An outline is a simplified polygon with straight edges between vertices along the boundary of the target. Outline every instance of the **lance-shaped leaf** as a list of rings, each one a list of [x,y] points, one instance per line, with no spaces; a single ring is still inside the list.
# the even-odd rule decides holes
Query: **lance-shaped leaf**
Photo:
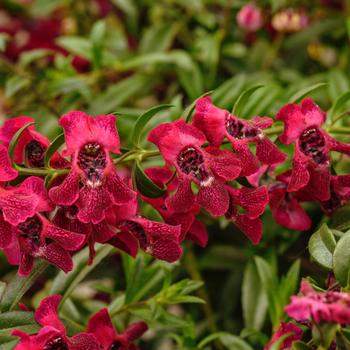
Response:
[[[241,113],[244,106],[251,95],[257,90],[263,87],[265,85],[256,85],[254,86],[249,88],[241,93],[237,99],[233,107],[232,112],[233,115],[240,116]]]
[[[65,133],[62,133],[55,138],[49,146],[46,151],[44,159],[44,163],[45,167],[48,167],[50,163],[50,161],[55,152],[63,145],[65,139],[64,134]]]
[[[289,102],[290,103],[297,103],[306,96],[310,94],[312,92],[318,89],[327,85],[326,83],[322,82],[323,83],[318,83],[300,90],[292,96],[290,97]]]

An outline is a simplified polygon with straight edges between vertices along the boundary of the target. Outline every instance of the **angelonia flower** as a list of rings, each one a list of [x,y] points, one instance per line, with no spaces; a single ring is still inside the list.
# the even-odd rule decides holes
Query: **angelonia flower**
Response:
[[[291,322],[281,322],[281,323],[278,328],[273,335],[270,341],[264,348],[264,350],[270,350],[274,343],[284,336],[285,337],[288,333],[288,336],[287,336],[279,347],[279,349],[290,349],[292,348],[292,344],[294,341],[302,339],[303,330],[295,324]]]
[[[237,18],[236,16],[238,26],[243,29],[250,32],[254,32],[258,30],[262,27],[263,23],[263,17],[261,9],[258,7],[253,3],[249,3],[249,4],[244,5],[237,14]]]
[[[66,329],[58,314],[58,307],[62,297],[58,295],[52,295],[43,299],[34,314],[35,320],[42,327],[36,334],[28,334],[20,330],[16,330],[12,331],[12,335],[21,338],[13,350],[116,350],[135,350],[139,349],[134,342],[146,332],[148,328],[146,324],[142,321],[131,324],[125,331],[119,334],[115,329],[106,308],[102,309],[90,318],[86,331],[78,333],[71,337],[67,335]]]
[[[273,15],[271,22],[272,26],[276,31],[281,32],[296,32],[300,31],[305,28],[309,25],[309,19],[307,15],[304,10],[300,10],[292,8],[288,8],[280,11]]]

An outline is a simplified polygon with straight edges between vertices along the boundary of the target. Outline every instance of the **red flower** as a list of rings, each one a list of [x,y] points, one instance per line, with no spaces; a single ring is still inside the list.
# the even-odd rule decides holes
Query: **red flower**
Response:
[[[190,182],[194,182],[200,187],[197,196],[197,202],[215,216],[222,215],[228,210],[229,200],[228,192],[225,186],[225,182],[235,180],[241,171],[240,162],[232,152],[212,147],[202,149],[201,147],[206,141],[204,134],[192,125],[187,125],[182,119],[172,123],[161,124],[150,132],[148,140],[157,145],[166,161],[168,165],[174,165],[177,171],[179,184],[178,189],[174,196],[170,200],[174,210],[180,212],[191,208],[194,196],[191,190]]]
[[[100,350],[112,350],[116,349],[121,350],[137,350],[138,348],[133,342],[140,337],[146,332],[148,328],[145,322],[140,321],[132,324],[122,333],[119,335],[114,327],[110,317],[106,308],[104,308],[91,317],[88,323],[88,327],[87,332],[95,335],[100,344]]]
[[[267,187],[263,186],[256,188],[247,188],[243,187],[239,189],[227,186],[230,197],[230,203],[229,208],[225,215],[227,219],[232,220],[240,229],[254,244],[258,244],[260,242],[262,235],[262,224],[259,217],[263,214],[269,199],[268,194]],[[244,213],[240,211],[239,208],[243,209]]]
[[[63,153],[71,156],[72,169],[61,185],[52,188],[49,192],[51,200],[56,204],[66,206],[76,205],[79,210],[77,216],[81,222],[97,224],[105,218],[105,212],[114,205],[126,204],[135,197],[135,193],[118,177],[109,152],[120,153],[119,146],[119,138],[115,124],[116,120],[115,116],[111,115],[99,116],[94,118],[82,112],[74,111],[61,117],[59,123],[63,128],[65,133],[67,149]]]
[[[65,327],[58,315],[58,306],[62,297],[58,295],[53,295],[42,300],[34,315],[36,320],[43,328],[36,334],[30,335],[20,330],[14,330],[12,333],[13,336],[17,336],[21,338],[14,350],[55,350],[59,349],[66,350],[100,350],[100,347],[94,334],[80,333],[72,337],[67,336]]]
[[[162,168],[149,168],[144,171],[158,186],[162,188],[166,187],[166,193],[162,196],[158,198],[150,198],[143,196],[143,200],[153,206],[161,215],[167,224],[176,225],[181,225],[181,234],[180,241],[183,241],[185,238],[191,240],[202,247],[206,246],[208,239],[208,233],[204,225],[194,217],[200,212],[200,207],[197,203],[194,196],[191,207],[185,209],[187,210],[175,211],[181,209],[176,205],[172,205],[174,198],[170,195],[177,190],[179,183],[178,179],[176,177],[172,178],[174,173],[170,169]]]
[[[181,225],[173,226],[167,224],[149,220],[137,214],[137,202],[136,200],[126,205],[113,207],[108,213],[108,222],[112,227],[116,227],[117,231],[114,236],[107,242],[127,252],[131,255],[136,256],[139,244],[142,250],[158,259],[173,262],[181,258],[182,250],[179,242],[181,233]]]
[[[292,296],[290,304],[286,306],[285,311],[289,316],[298,321],[304,321],[312,319],[319,324],[321,321],[342,324],[350,324],[350,295],[347,293],[328,291],[324,292],[316,292],[306,280],[303,280],[300,289],[301,296]]]
[[[22,164],[26,162],[30,167],[44,167],[44,159],[46,151],[50,143],[49,140],[34,129],[34,125],[31,125],[23,132],[19,139],[14,151],[14,161],[18,164]],[[24,126],[29,123],[34,122],[34,119],[24,116],[10,119],[4,122],[3,126],[0,129],[0,139],[6,147],[8,147],[14,135]],[[55,168],[61,168],[67,166],[69,163],[56,152],[51,159],[51,166]]]
[[[269,343],[265,346],[264,350],[269,350],[274,343],[280,338],[286,334],[292,333],[283,341],[283,342],[279,347],[280,350],[289,349],[291,348],[294,341],[302,339],[303,330],[302,329],[291,322],[282,322],[279,327],[273,335]]]
[[[276,116],[276,119],[284,121],[285,127],[284,133],[280,137],[281,142],[287,145],[295,142],[295,150],[293,160],[293,168],[290,181],[287,190],[289,192],[294,192],[306,186],[314,198],[321,201],[327,201],[330,197],[330,151],[336,151],[341,153],[350,154],[350,145],[342,143],[334,139],[323,130],[321,126],[325,121],[326,116],[312,100],[308,98],[302,101],[301,106],[294,104],[289,104],[283,107]]]
[[[16,178],[18,174],[18,172],[12,168],[11,162],[7,149],[4,145],[0,144],[0,182],[5,182],[10,181]]]
[[[64,230],[57,227],[50,223],[40,212],[51,211],[43,181],[43,180],[36,177],[29,177],[23,182],[19,188],[13,191],[26,193],[28,198],[32,203],[30,212],[17,218],[11,222],[3,210],[3,216],[0,216],[0,241],[6,255],[10,263],[15,265],[19,265],[19,275],[24,276],[28,275],[32,270],[34,259],[38,257],[46,260],[66,272],[72,270],[72,260],[68,251],[74,251],[80,248],[85,239],[84,235]],[[23,204],[22,198],[21,203]]]
[[[262,129],[268,128],[273,122],[272,118],[264,117],[256,117],[249,121],[240,119],[227,111],[219,108],[213,105],[209,96],[197,99],[196,108],[196,112],[194,118],[194,125],[205,133],[206,137],[212,145],[217,146],[221,145],[225,137],[230,141],[234,149],[238,154],[242,164],[241,176],[246,176],[255,173],[260,168],[257,159],[262,163],[271,165],[280,163],[286,160],[286,155],[280,151],[275,144],[270,141],[268,137],[263,134]],[[249,149],[249,143],[256,143],[256,158]]]

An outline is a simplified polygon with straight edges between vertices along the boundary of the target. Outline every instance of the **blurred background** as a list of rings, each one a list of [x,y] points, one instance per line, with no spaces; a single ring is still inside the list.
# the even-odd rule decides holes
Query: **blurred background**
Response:
[[[339,0],[315,0],[311,1],[266,0],[251,2],[239,0],[0,0],[0,122],[14,116],[29,115],[37,121],[37,129],[52,139],[61,132],[56,121],[65,112],[77,109],[96,115],[117,113],[118,127],[123,146],[128,148],[128,139],[137,117],[149,108],[160,104],[169,103],[175,107],[161,113],[148,124],[148,130],[159,123],[180,118],[184,110],[198,97],[211,90],[214,103],[230,111],[241,92],[252,85],[263,84],[246,102],[239,117],[248,118],[257,115],[273,116],[290,99],[311,86],[310,95],[327,111],[350,87],[349,67],[350,2]],[[196,349],[200,339],[216,331],[225,331],[249,340],[254,349],[261,349],[271,335],[271,320],[268,316],[267,297],[257,271],[255,256],[262,256],[267,261],[276,280],[299,258],[301,262],[301,275],[316,275],[323,282],[328,274],[308,259],[307,242],[323,216],[319,207],[310,204],[307,209],[315,224],[310,232],[290,231],[275,224],[269,211],[264,214],[264,237],[260,246],[253,246],[237,228],[223,220],[213,221],[203,213],[201,218],[209,230],[209,245],[204,249],[186,244],[183,262],[170,268],[142,256],[135,262],[126,257],[113,256],[103,261],[73,295],[74,307],[87,315],[105,302],[116,301],[130,285],[124,276],[131,265],[139,287],[150,277],[142,272],[150,263],[152,272],[163,271],[139,299],[155,294],[166,281],[169,272],[175,281],[183,278],[202,279],[206,286],[198,290],[198,295],[208,301],[206,305],[184,304],[167,308],[167,316],[157,318],[138,311],[145,319],[150,318],[152,330],[144,341],[142,349]],[[50,280],[55,270],[50,268],[26,297],[33,307],[52,288]],[[1,255],[0,274],[5,280],[14,273]],[[236,345],[213,344],[214,349],[238,349]],[[162,164],[158,159],[145,163],[144,167]],[[292,294],[299,284],[295,280],[290,288]],[[343,118],[341,124],[350,126],[349,118]],[[145,206],[148,216],[156,215]],[[348,110],[350,103],[344,103],[344,110]]]

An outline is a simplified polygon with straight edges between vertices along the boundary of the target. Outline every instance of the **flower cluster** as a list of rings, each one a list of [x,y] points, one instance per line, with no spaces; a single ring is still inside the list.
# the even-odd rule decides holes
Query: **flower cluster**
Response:
[[[90,247],[90,262],[94,261],[94,243],[110,244],[133,256],[137,254],[138,248],[158,259],[173,262],[179,259],[182,253],[181,242],[188,238],[203,247],[207,244],[208,236],[205,227],[198,218],[205,213],[214,217],[222,216],[236,225],[255,245],[261,241],[263,230],[261,216],[269,204],[276,222],[290,229],[308,230],[312,222],[299,202],[306,201],[318,202],[326,214],[330,215],[350,198],[350,176],[331,173],[331,150],[350,155],[350,145],[335,140],[321,127],[327,117],[311,99],[305,99],[300,105],[290,104],[283,107],[276,115],[276,120],[284,122],[284,130],[278,139],[285,145],[295,144],[291,170],[280,172],[281,165],[285,166],[288,157],[267,135],[266,131],[274,122],[272,118],[256,116],[248,121],[215,106],[208,96],[197,100],[193,124],[180,120],[156,126],[148,135],[148,140],[157,146],[166,164],[162,167],[153,167],[145,170],[145,177],[163,190],[159,196],[150,198],[136,187],[129,170],[115,168],[121,159],[128,159],[124,155],[120,157],[120,142],[114,115],[90,116],[83,112],[74,111],[61,116],[59,124],[64,130],[65,148],[61,154],[56,151],[48,158],[46,154],[50,144],[48,139],[36,131],[30,117],[20,117],[7,120],[0,129],[0,247],[5,253],[10,263],[19,266],[19,275],[24,276],[29,274],[36,258],[44,259],[66,272],[72,269],[71,254],[86,245]],[[158,211],[164,222],[152,221],[143,216],[139,208],[140,199]],[[16,143],[11,142],[16,134]]]
[[[42,327],[36,334],[28,334],[20,330],[14,330],[11,335],[20,337],[20,340],[14,349],[17,350],[26,350],[30,349],[37,350],[53,350],[57,349],[72,350],[108,350],[112,349],[127,350],[135,350],[139,349],[133,342],[143,335],[148,329],[147,325],[141,321],[132,324],[121,333],[119,334],[116,330],[106,308],[101,310],[92,316],[89,320],[86,332],[82,332],[72,336],[68,336],[66,329],[58,314],[58,307],[62,297],[58,295],[52,295],[42,300],[34,315],[36,322]]]

